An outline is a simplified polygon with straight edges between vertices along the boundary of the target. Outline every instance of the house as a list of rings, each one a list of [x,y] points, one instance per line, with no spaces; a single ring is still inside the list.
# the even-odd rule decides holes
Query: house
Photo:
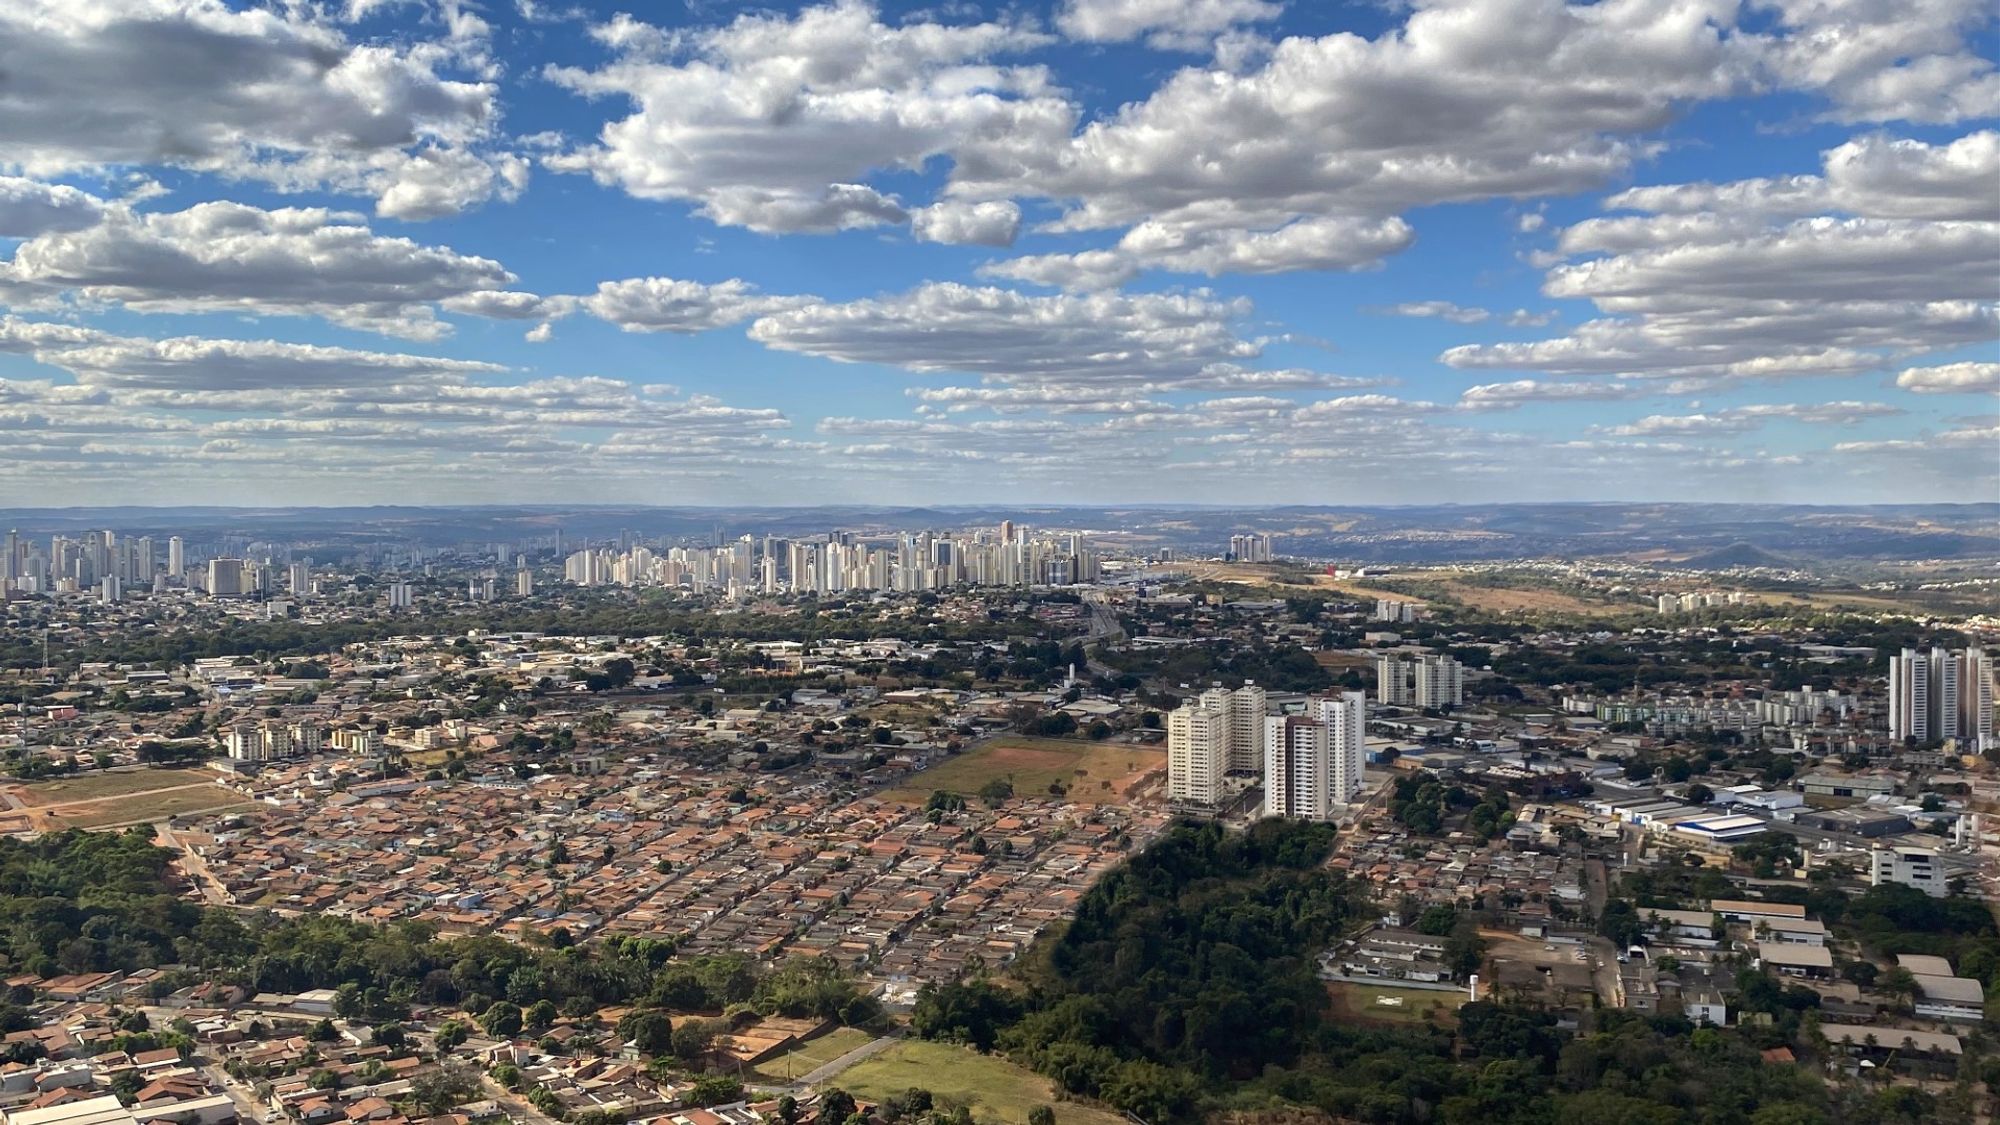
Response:
[[[1727,1006],[1721,994],[1710,988],[1697,987],[1685,990],[1683,997],[1683,1015],[1696,1024],[1706,1023],[1721,1027],[1727,1025]]]

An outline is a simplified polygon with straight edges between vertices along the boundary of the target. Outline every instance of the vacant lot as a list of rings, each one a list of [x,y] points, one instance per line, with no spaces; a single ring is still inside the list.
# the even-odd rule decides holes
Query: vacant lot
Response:
[[[1051,1082],[998,1056],[976,1054],[968,1049],[943,1044],[914,1041],[898,1044],[840,1074],[830,1082],[871,1103],[913,1087],[928,1089],[941,1101],[968,1106],[975,1121],[987,1125],[1024,1125],[1031,1110],[1040,1105],[1051,1105],[1058,1125],[1125,1125],[1123,1118],[1111,1112],[1056,1099]]]
[[[38,807],[118,797],[212,781],[213,775],[208,770],[163,768],[112,772],[94,772],[66,778],[30,783],[17,783],[12,787],[16,796],[25,804]]]
[[[923,801],[935,790],[950,790],[970,797],[995,778],[1008,778],[1017,794],[1046,793],[1050,783],[1060,780],[1069,786],[1069,798],[1078,802],[1115,803],[1123,800],[1134,785],[1147,773],[1165,766],[1165,751],[1123,743],[1002,736],[937,764],[913,776],[908,783],[884,794],[894,800]]]
[[[1437,583],[1445,593],[1469,607],[1489,613],[1504,614],[1564,613],[1585,616],[1606,616],[1634,612],[1643,608],[1635,603],[1609,603],[1586,600],[1559,590],[1534,587],[1491,586],[1451,578]]]
[[[1344,1022],[1391,1024],[1425,1023],[1427,1013],[1436,1013],[1428,1020],[1447,1027],[1454,1023],[1456,1009],[1465,998],[1463,993],[1366,985],[1337,982],[1328,985],[1336,1018]]]
[[[770,1084],[782,1084],[796,1079],[866,1044],[875,1038],[872,1034],[857,1028],[840,1027],[801,1044],[798,1049],[783,1056],[763,1062],[755,1072]]]
[[[96,801],[78,802],[37,810],[46,830],[57,831],[67,828],[92,828],[157,821],[192,812],[219,812],[251,807],[256,803],[241,795],[212,784],[199,784]]]

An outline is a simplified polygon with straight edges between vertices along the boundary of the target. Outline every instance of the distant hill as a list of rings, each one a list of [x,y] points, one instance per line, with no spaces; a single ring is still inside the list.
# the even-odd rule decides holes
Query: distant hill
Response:
[[[1735,567],[1763,567],[1782,568],[1796,565],[1794,561],[1746,542],[1738,542],[1728,546],[1696,555],[1680,561],[1674,565],[1692,569],[1713,570]]]

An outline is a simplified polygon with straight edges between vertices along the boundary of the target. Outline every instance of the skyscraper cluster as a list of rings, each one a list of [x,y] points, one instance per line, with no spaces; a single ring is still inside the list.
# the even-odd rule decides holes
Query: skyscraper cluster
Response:
[[[1233,535],[1230,540],[1229,555],[1235,561],[1253,563],[1267,563],[1274,560],[1272,536],[1268,533]]]
[[[1429,709],[1459,706],[1463,704],[1463,666],[1453,657],[1435,654],[1423,654],[1415,657],[1384,655],[1377,658],[1377,698],[1384,704]]]
[[[963,585],[1067,585],[1097,580],[1101,566],[1097,554],[1080,535],[1034,536],[1008,521],[993,531],[866,536],[847,532],[807,539],[744,536],[725,546],[654,549],[642,544],[581,550],[565,559],[565,580],[578,585],[665,586],[724,593],[732,599],[760,594],[860,591],[914,592]]]
[[[1363,778],[1365,706],[1360,692],[1308,699],[1298,713],[1271,714],[1267,693],[1252,682],[1235,689],[1213,686],[1168,714],[1168,796],[1173,803],[1214,808],[1223,805],[1255,777],[1263,778],[1265,815],[1330,820],[1361,787]]]
[[[1935,646],[1927,652],[1908,647],[1890,659],[1889,692],[1889,726],[1892,741],[1923,743],[1955,739],[1980,752],[1995,747],[1994,707],[1995,697],[1994,659],[1980,647],[1970,647],[1959,653]]]

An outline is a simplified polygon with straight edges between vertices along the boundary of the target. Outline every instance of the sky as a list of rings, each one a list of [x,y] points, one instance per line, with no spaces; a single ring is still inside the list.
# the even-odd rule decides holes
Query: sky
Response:
[[[2000,85],[1987,0],[1441,0],[1118,0],[750,5],[714,0],[357,0],[253,4],[167,0],[8,0],[0,25],[0,504],[849,503],[1418,503],[1601,499],[1842,503],[2000,500]]]

